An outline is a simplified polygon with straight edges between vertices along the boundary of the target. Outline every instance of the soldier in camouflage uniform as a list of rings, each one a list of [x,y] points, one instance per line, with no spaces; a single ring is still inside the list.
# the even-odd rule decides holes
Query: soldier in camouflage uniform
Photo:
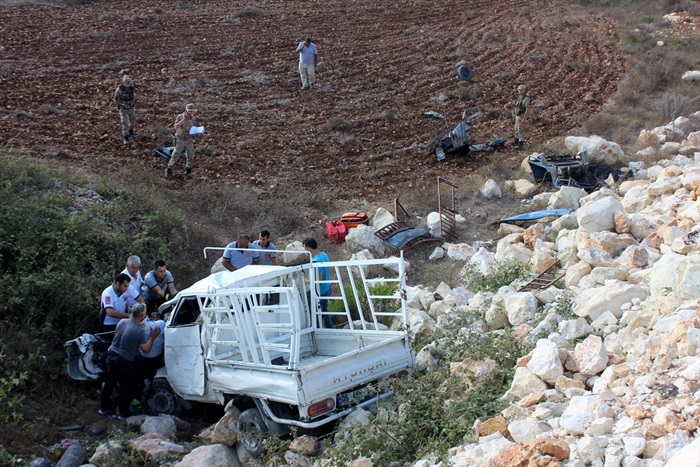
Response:
[[[122,127],[124,138],[124,144],[128,144],[135,139],[133,129],[135,119],[134,82],[128,75],[125,75],[115,92],[114,98],[120,113]]]
[[[165,172],[165,178],[169,180],[172,176],[172,169],[179,160],[183,149],[185,149],[187,158],[186,160],[185,179],[192,179],[191,172],[195,155],[194,152],[193,137],[190,133],[191,128],[196,125],[194,114],[196,112],[194,104],[187,104],[184,113],[180,114],[176,117],[174,127],[176,130],[175,139],[176,141],[174,150],[171,154],[170,161]]]
[[[518,85],[518,98],[513,109],[515,138],[511,143],[516,149],[520,150],[523,148],[524,136],[524,125],[528,114],[531,98],[526,94],[527,88],[524,84]]]

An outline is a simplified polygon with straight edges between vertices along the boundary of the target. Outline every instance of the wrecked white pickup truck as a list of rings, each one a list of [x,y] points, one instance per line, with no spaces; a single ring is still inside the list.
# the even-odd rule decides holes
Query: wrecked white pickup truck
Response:
[[[161,313],[168,313],[165,331],[165,367],[159,370],[147,401],[148,408],[155,413],[176,413],[183,405],[194,401],[236,406],[241,412],[238,423],[242,444],[254,455],[261,451],[264,432],[285,435],[290,427],[315,428],[338,419],[358,407],[369,405],[386,396],[380,383],[386,378],[405,374],[415,361],[408,337],[403,259],[388,259],[304,264],[292,267],[251,265],[234,272],[219,272],[201,280],[161,306]],[[331,272],[332,293],[328,300],[329,315],[342,324],[330,329],[323,328],[320,298],[317,293],[319,267],[328,267]],[[387,277],[369,277],[369,270],[382,270]]]

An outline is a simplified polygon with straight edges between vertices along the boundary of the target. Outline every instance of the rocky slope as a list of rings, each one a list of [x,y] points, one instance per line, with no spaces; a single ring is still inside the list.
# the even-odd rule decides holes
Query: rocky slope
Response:
[[[574,187],[536,196],[534,205],[572,208],[572,213],[551,223],[540,223],[500,239],[494,254],[481,252],[468,260],[486,272],[501,258],[516,258],[540,268],[555,257],[566,272],[565,289],[517,290],[517,283],[491,294],[480,293],[470,299],[468,308],[487,307],[484,319],[490,330],[504,328],[537,344],[534,350],[519,361],[512,386],[504,397],[513,402],[498,418],[476,421],[475,432],[478,436],[451,450],[450,464],[456,466],[596,465],[603,466],[698,466],[700,460],[700,179],[700,112],[688,119],[682,117],[665,126],[641,133],[639,141],[648,147],[637,155],[660,153],[670,156],[646,168],[643,163],[630,163],[635,178],[588,195]],[[426,460],[414,464],[421,467],[436,465]],[[571,302],[560,299],[570,294]],[[439,308],[433,303],[428,311]]]

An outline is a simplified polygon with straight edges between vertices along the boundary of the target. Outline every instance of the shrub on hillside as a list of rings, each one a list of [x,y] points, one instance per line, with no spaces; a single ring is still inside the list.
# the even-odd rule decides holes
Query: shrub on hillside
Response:
[[[147,194],[140,195],[91,182],[13,153],[3,152],[0,156],[0,220],[0,318],[4,324],[2,335],[7,344],[9,370],[18,369],[22,360],[17,355],[30,349],[34,355],[51,354],[65,341],[82,333],[96,331],[100,294],[123,268],[127,257],[132,254],[140,255],[146,269],[154,259],[166,259],[177,275],[191,273],[191,261],[176,262],[185,252],[190,234],[183,214]],[[78,186],[92,186],[79,190]]]
[[[527,278],[531,273],[531,267],[516,260],[506,260],[498,264],[496,271],[492,274],[487,276],[475,270],[473,266],[469,265],[466,267],[465,276],[466,287],[470,290],[474,292],[484,291],[489,292],[496,292],[500,287],[509,285],[515,281]]]

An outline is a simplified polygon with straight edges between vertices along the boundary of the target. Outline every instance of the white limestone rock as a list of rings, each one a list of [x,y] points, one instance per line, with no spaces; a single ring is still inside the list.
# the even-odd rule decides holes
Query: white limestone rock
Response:
[[[222,444],[200,446],[194,449],[184,457],[181,461],[176,463],[174,467],[200,467],[205,465],[218,466],[240,467],[239,459],[235,449]]]
[[[372,224],[375,229],[379,230],[388,225],[395,222],[395,218],[389,211],[384,208],[378,208],[373,217]]]
[[[577,250],[577,257],[583,261],[584,261],[593,267],[610,267],[613,263],[613,259],[611,255],[606,251],[597,249],[589,248],[583,248]]]
[[[574,320],[563,320],[558,325],[558,331],[566,340],[573,340],[591,333],[591,327],[584,318],[579,318]]]
[[[473,266],[476,271],[486,276],[493,274],[497,270],[498,264],[495,258],[495,254],[490,252],[483,247],[481,247],[475,254],[470,257],[468,263]]]
[[[547,339],[539,339],[533,352],[530,360],[527,365],[530,370],[541,379],[553,386],[558,377],[564,374],[564,368],[559,358],[557,345],[553,342]]]
[[[607,230],[612,231],[614,228],[614,216],[616,212],[625,210],[623,204],[613,197],[607,197],[591,203],[588,203],[576,211],[577,221],[580,227],[589,232],[597,232]]]
[[[521,243],[512,244],[505,238],[498,241],[496,249],[495,260],[499,263],[509,260],[514,260],[522,263],[526,263],[532,255],[532,251],[523,244]]]
[[[485,183],[480,189],[480,193],[483,198],[488,199],[498,199],[502,198],[502,191],[498,184],[492,179],[488,179]]]
[[[560,426],[568,433],[575,435],[581,435],[586,431],[594,419],[592,414],[594,406],[601,398],[596,395],[592,396],[576,396],[572,397],[568,406],[560,418]]]
[[[547,384],[538,377],[527,367],[516,367],[515,374],[511,386],[508,391],[504,394],[503,398],[510,401],[519,400],[528,395],[539,392],[543,392],[547,389]]]
[[[575,210],[580,207],[580,200],[587,195],[586,191],[580,188],[567,186],[563,186],[549,199],[548,209],[568,209]]]
[[[587,337],[584,341],[576,345],[574,355],[579,372],[585,375],[597,375],[605,369],[609,360],[605,347],[601,338],[595,334]]]
[[[437,260],[443,258],[445,255],[445,250],[441,247],[436,247],[431,253],[428,257],[429,262],[430,261]]]
[[[565,286],[570,287],[577,286],[581,279],[591,272],[592,268],[591,265],[584,261],[580,261],[568,267],[566,272],[565,279]]]
[[[509,323],[514,326],[526,323],[527,322],[534,317],[537,311],[537,300],[532,292],[516,292],[505,297],[504,303]]]
[[[359,251],[367,249],[376,257],[384,257],[386,250],[384,243],[375,235],[376,229],[375,227],[361,224],[356,227],[349,230],[345,240],[351,251]]]
[[[574,300],[573,311],[579,316],[594,321],[602,314],[607,311],[611,312],[618,320],[622,315],[622,305],[636,299],[643,300],[649,295],[644,287],[623,282],[615,282],[601,287],[583,290]]]
[[[607,165],[616,165],[622,163],[624,157],[624,153],[621,148],[617,143],[607,141],[597,135],[593,135],[589,137],[583,137],[567,136],[565,139],[565,145],[567,149],[575,153],[586,151],[590,160],[596,162]]]
[[[513,421],[508,424],[508,431],[511,435],[514,441],[518,443],[528,443],[532,441],[542,434],[549,433],[553,430],[552,426],[546,422],[527,419],[522,420],[517,420]]]
[[[447,250],[447,256],[451,259],[456,260],[463,261],[467,260],[473,256],[477,251],[474,247],[466,243],[461,243],[457,244],[450,244]]]
[[[663,255],[659,261],[653,266],[651,274],[650,289],[652,296],[666,296],[673,295],[681,300],[694,299],[700,298],[700,256],[696,255],[692,256],[686,256],[673,253]]]

